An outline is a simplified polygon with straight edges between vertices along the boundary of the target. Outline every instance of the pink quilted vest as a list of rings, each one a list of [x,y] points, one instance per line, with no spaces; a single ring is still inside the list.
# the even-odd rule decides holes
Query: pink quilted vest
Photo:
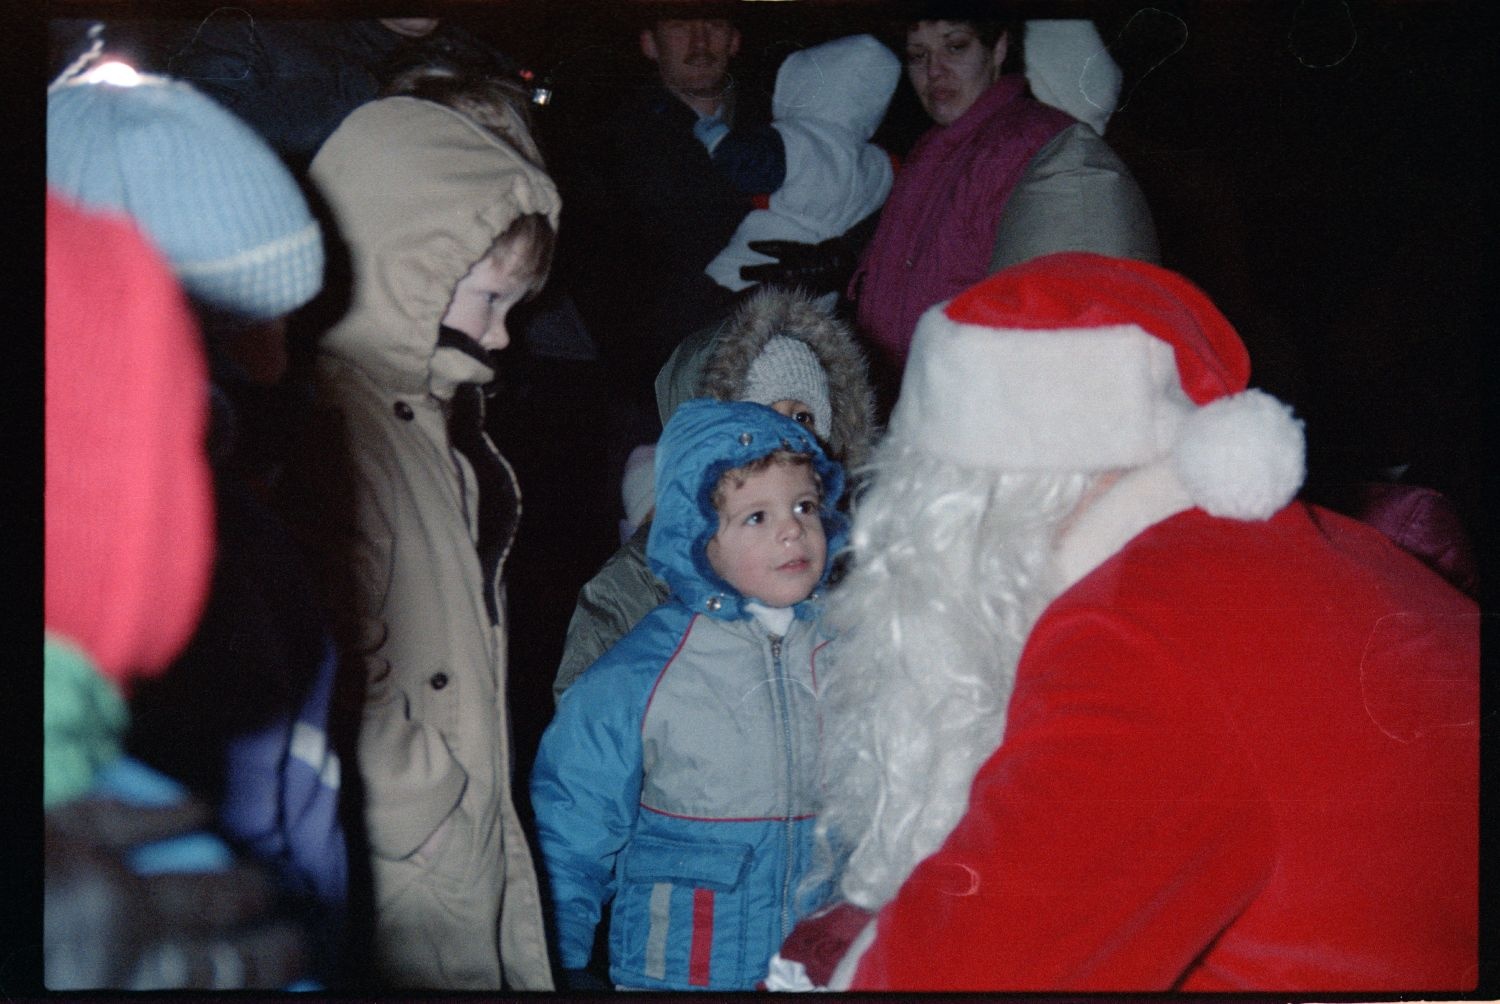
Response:
[[[1021,75],[1005,75],[980,96],[965,114],[948,126],[935,126],[923,135],[904,162],[880,217],[878,228],[851,283],[850,293],[857,303],[857,323],[875,351],[900,372],[917,319],[929,307],[969,287],[986,275],[1001,212],[1031,158],[1074,119],[1029,97]]]

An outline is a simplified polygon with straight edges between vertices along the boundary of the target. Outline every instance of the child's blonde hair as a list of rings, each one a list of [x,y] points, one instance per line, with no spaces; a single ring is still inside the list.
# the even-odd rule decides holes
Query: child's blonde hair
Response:
[[[494,241],[484,257],[503,265],[514,254],[517,274],[526,278],[529,287],[522,300],[529,300],[537,294],[547,281],[555,252],[556,234],[546,216],[537,212],[518,216]]]

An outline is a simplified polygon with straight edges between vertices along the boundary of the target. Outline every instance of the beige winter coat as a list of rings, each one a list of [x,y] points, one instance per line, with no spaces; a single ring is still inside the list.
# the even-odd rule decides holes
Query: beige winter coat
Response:
[[[376,977],[388,985],[442,989],[552,989],[534,861],[513,804],[506,695],[506,635],[499,573],[484,582],[475,546],[477,489],[470,464],[449,442],[445,417],[457,385],[491,380],[491,369],[454,348],[437,348],[439,325],[456,283],[518,215],[536,211],[556,222],[560,202],[551,180],[493,135],[448,108],[400,96],[369,103],[349,115],[313,160],[309,175],[327,201],[350,254],[354,288],[348,312],[319,342],[317,369],[319,399],[331,408],[317,432],[331,446],[323,466],[317,531],[329,569],[348,569],[346,589],[330,591],[354,671],[366,687],[357,749],[374,883]],[[519,512],[519,494],[510,498],[503,538],[507,550]],[[330,486],[339,449],[347,453],[344,491]],[[492,625],[483,596],[496,590],[501,622]],[[433,847],[415,854],[447,819],[450,825]]]

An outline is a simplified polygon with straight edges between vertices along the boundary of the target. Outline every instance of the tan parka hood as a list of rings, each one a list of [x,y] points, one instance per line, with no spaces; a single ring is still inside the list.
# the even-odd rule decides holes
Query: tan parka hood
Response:
[[[499,137],[457,112],[430,101],[404,96],[371,101],[352,112],[321,147],[308,173],[327,203],[351,258],[352,286],[349,311],[323,336],[319,351],[342,358],[371,374],[383,386],[416,393],[428,385],[440,324],[457,283],[517,217],[530,213],[545,214],[556,228],[561,203],[555,186],[545,173]]]

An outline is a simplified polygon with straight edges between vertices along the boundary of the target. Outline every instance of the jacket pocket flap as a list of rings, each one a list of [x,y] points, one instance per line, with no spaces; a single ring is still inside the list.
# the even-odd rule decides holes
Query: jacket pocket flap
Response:
[[[739,885],[747,869],[753,850],[749,845],[733,844],[698,843],[651,836],[639,836],[632,842],[623,865],[622,876],[628,882],[666,882],[676,885],[730,891]]]

